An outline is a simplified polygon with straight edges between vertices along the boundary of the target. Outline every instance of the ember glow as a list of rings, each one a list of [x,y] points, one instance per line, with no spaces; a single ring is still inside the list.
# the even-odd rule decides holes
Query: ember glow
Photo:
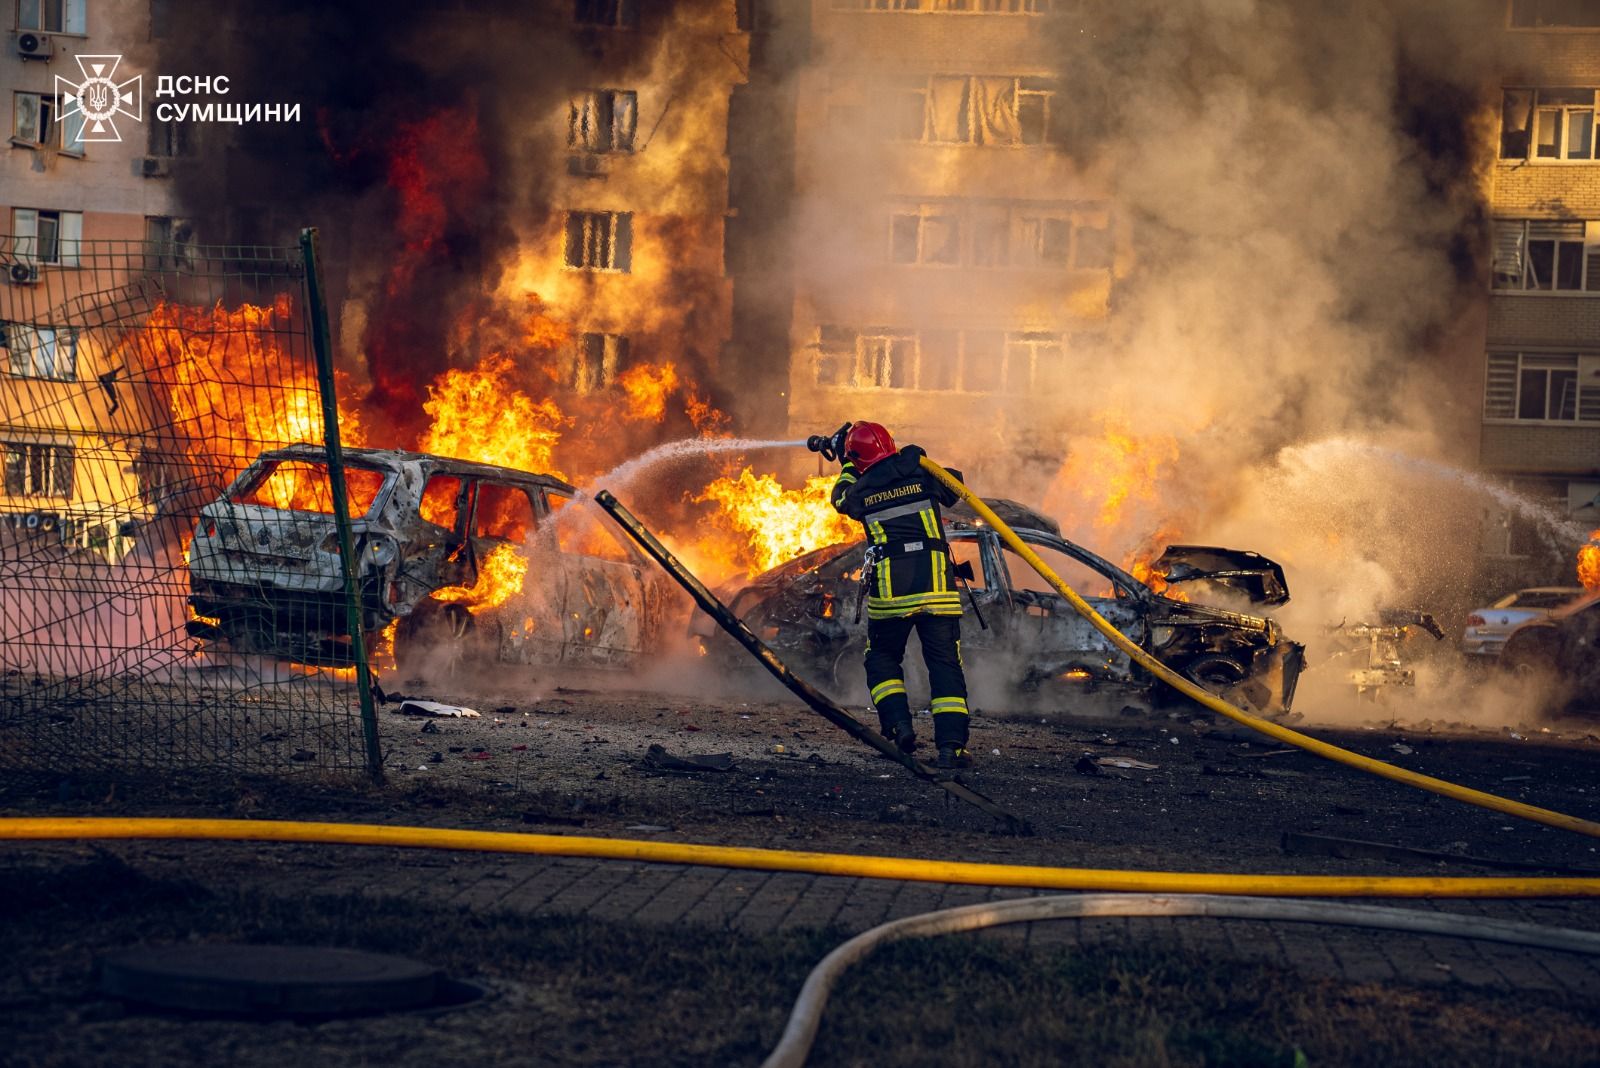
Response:
[[[695,502],[712,502],[718,507],[711,521],[718,528],[731,530],[736,536],[732,562],[753,576],[817,548],[859,539],[858,524],[834,511],[828,495],[835,478],[828,476],[811,476],[800,490],[786,490],[773,475],[757,475],[747,466],[735,477],[725,476],[710,483]]]
[[[498,546],[479,563],[477,580],[472,587],[448,587],[435,591],[432,595],[435,600],[447,603],[464,603],[470,613],[476,615],[499,606],[522,591],[529,565],[527,560],[515,545],[507,543]]]

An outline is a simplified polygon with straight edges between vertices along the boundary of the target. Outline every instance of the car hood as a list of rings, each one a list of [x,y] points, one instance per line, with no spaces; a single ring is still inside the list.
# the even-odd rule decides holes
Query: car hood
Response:
[[[1153,571],[1164,576],[1169,583],[1200,581],[1243,593],[1252,603],[1273,606],[1285,604],[1290,598],[1282,567],[1275,562],[1255,552],[1210,546],[1171,545],[1151,565]]]

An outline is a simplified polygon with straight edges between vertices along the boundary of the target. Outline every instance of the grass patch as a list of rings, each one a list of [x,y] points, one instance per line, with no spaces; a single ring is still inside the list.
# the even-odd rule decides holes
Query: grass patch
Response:
[[[720,931],[479,912],[355,895],[295,899],[250,892],[212,892],[185,881],[152,879],[108,856],[70,869],[0,871],[0,899],[8,903],[8,921],[0,927],[0,957],[16,966],[0,979],[0,1020],[11,1064],[63,1065],[341,1063],[436,1067],[441,1064],[714,1065],[758,1063],[775,1041],[807,970],[843,937],[839,932],[815,931],[750,937]],[[1210,960],[1161,947],[1093,946],[1079,952],[1025,951],[996,939],[952,937],[890,945],[847,975],[832,997],[812,1065],[924,1065],[1269,1066],[1369,1064],[1565,1065],[1594,1063],[1600,1035],[1592,1005],[1552,1005],[1544,997],[1305,981],[1273,967]],[[93,993],[93,955],[136,943],[188,940],[335,945],[406,955],[438,964],[456,977],[491,981],[495,997],[444,1016],[399,1015],[309,1025],[126,1015]]]

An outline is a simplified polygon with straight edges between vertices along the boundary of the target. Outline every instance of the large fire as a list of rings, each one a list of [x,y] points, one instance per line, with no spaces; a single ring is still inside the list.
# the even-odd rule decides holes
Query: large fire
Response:
[[[515,545],[508,543],[497,546],[479,563],[477,579],[472,587],[448,587],[435,591],[432,595],[434,599],[448,603],[464,603],[469,612],[475,615],[500,606],[522,590],[529,567],[528,561]]]
[[[491,352],[472,369],[447,369],[428,389],[423,408],[433,422],[417,444],[421,451],[536,472],[560,475],[553,457],[567,419],[551,399],[537,400],[516,387],[516,367],[510,356]]]
[[[1577,555],[1577,571],[1578,579],[1585,589],[1592,592],[1600,589],[1600,529],[1591,533],[1589,543],[1580,548]]]
[[[757,475],[747,466],[736,477],[725,476],[712,481],[695,501],[713,503],[718,507],[712,521],[715,527],[735,533],[732,562],[751,574],[759,573],[822,546],[859,539],[859,525],[834,511],[828,496],[834,480],[831,476],[810,476],[800,490],[786,490],[773,475]]]

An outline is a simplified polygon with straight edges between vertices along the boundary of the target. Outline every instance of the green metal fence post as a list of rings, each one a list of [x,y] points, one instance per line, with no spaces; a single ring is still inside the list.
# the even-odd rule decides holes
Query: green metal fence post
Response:
[[[325,426],[325,439],[335,519],[345,583],[346,610],[360,702],[367,771],[374,782],[383,782],[382,761],[370,669],[368,664],[348,503],[346,479],[340,437],[328,316],[317,259],[318,231],[313,226],[302,230],[300,240],[307,280],[309,317]]]

